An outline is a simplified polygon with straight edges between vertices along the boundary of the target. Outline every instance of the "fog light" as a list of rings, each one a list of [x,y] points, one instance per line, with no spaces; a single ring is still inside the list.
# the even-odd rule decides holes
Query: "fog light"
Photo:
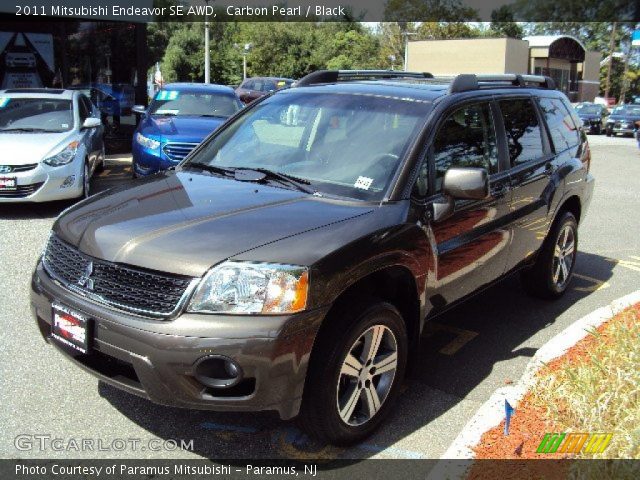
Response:
[[[75,182],[75,175],[71,175],[67,177],[66,177],[62,184],[61,184],[60,188],[66,188],[72,186]]]
[[[194,375],[196,379],[206,386],[217,388],[226,388],[236,385],[242,378],[242,370],[234,361],[227,357],[221,356],[208,356],[198,360],[194,368]]]

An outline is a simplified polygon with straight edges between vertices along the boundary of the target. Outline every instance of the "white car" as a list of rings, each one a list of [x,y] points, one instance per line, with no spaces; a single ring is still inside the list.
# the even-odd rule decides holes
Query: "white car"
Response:
[[[78,91],[50,89],[9,89],[0,91],[0,203],[13,202],[41,202],[88,197],[90,193],[90,179],[96,169],[102,168],[104,164],[103,128],[97,109],[85,95]]]

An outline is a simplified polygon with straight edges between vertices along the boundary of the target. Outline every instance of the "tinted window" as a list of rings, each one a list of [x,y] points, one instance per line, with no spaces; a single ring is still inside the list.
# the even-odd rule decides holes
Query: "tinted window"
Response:
[[[179,116],[184,115],[222,117],[229,117],[238,111],[241,107],[234,96],[226,94],[191,92],[184,92],[176,90],[161,90],[157,94],[149,109],[150,114]]]
[[[434,144],[434,152],[436,176],[436,191],[440,190],[445,172],[452,167],[477,167],[486,168],[490,174],[497,170],[498,158],[495,131],[489,105],[485,103],[464,106],[448,116],[438,131]]]
[[[528,99],[499,101],[499,103],[503,116],[507,139],[511,165],[514,166],[542,157],[543,153],[540,125],[532,102]]]
[[[552,139],[556,152],[560,152],[575,146],[579,143],[579,139],[578,132],[569,111],[559,99],[540,98],[540,105],[543,111]]]

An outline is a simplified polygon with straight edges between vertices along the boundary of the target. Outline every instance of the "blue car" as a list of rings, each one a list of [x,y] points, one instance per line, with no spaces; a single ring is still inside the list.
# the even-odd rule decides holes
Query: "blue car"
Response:
[[[150,175],[177,165],[181,161],[208,135],[224,122],[229,117],[241,109],[243,105],[232,88],[220,85],[176,83],[167,85],[156,94],[148,109],[137,105],[133,110],[143,116],[134,134],[132,142],[133,172],[134,177]]]

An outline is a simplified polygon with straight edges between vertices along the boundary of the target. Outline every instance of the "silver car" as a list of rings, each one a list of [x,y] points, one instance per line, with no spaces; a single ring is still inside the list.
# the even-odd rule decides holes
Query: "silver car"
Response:
[[[78,91],[50,89],[9,89],[0,91],[0,203],[13,202],[39,202],[88,197],[90,193],[90,179],[96,169],[102,168],[104,164],[103,128],[97,109],[85,95]]]

